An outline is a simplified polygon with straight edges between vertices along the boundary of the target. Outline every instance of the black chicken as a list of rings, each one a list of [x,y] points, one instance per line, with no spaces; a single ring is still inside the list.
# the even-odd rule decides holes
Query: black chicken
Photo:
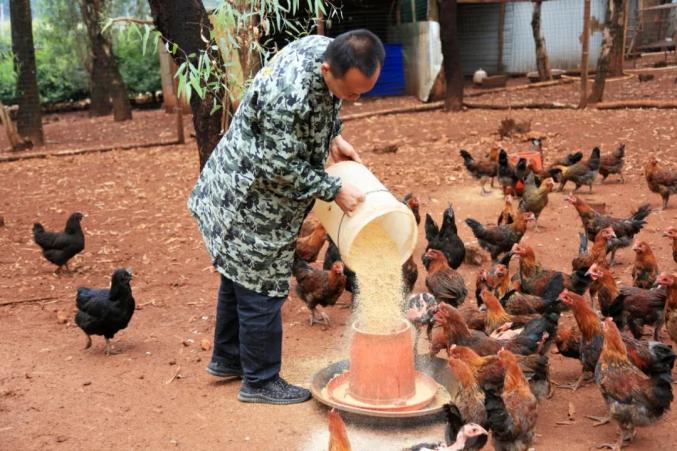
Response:
[[[68,261],[84,249],[84,234],[80,223],[83,218],[82,213],[74,212],[67,220],[65,228],[63,232],[47,232],[40,223],[34,223],[33,228],[33,233],[34,241],[42,248],[42,252],[45,258],[50,262],[58,266],[56,272],[59,272],[64,265],[69,273]]]
[[[505,195],[509,192],[509,187],[511,190],[516,180],[514,169],[510,163],[508,157],[507,153],[504,149],[500,149],[498,161],[498,165],[497,176],[499,182]]]
[[[451,268],[456,269],[461,265],[465,257],[465,247],[463,242],[457,234],[457,228],[455,222],[455,215],[450,203],[449,207],[444,211],[442,224],[440,229],[430,215],[426,213],[425,229],[425,233],[428,244],[425,251],[426,252],[430,249],[436,249],[443,252]],[[431,261],[424,254],[422,261],[427,270]]]
[[[124,269],[118,269],[113,273],[110,289],[97,289],[81,287],[77,289],[76,302],[78,311],[75,317],[75,323],[87,334],[86,350],[92,345],[91,335],[103,335],[106,341],[105,352],[109,356],[111,352],[110,340],[119,331],[126,328],[135,310],[135,303],[130,284],[132,277],[130,270]]]

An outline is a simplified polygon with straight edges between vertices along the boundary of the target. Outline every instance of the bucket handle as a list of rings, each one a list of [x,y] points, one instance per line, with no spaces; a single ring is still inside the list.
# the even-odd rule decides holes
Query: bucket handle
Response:
[[[337,229],[337,240],[336,238],[337,243],[335,243],[339,251],[339,255],[342,256],[342,254],[340,248],[340,237],[342,225],[345,218],[347,216],[345,212],[344,212],[339,223],[339,225]],[[386,189],[375,189],[377,190],[373,190],[363,193],[365,197],[373,193],[386,192],[390,193],[390,191]]]

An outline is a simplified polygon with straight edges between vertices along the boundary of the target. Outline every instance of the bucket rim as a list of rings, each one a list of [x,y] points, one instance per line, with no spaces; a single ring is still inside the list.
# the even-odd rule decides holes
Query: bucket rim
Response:
[[[398,318],[399,323],[395,329],[387,332],[382,332],[368,331],[360,328],[360,320],[358,319],[352,323],[351,328],[354,332],[367,336],[388,336],[397,335],[411,330],[411,323],[407,320],[403,318]]]

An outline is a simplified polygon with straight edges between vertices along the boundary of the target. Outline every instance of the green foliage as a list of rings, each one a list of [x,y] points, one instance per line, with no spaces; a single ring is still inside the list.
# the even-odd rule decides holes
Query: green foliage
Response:
[[[148,40],[144,51],[144,41],[139,41],[138,37],[126,31],[114,32],[113,46],[120,72],[124,80],[130,94],[137,93],[152,92],[161,89],[161,84],[159,60],[156,50],[157,46],[156,41]]]
[[[229,56],[224,58],[224,63],[220,65],[210,59],[207,52],[202,52],[198,55],[191,55],[177,70],[177,77],[179,81],[179,91],[185,93],[188,98],[194,93],[202,98],[208,93],[215,94],[212,112],[218,111],[228,100],[237,101],[244,92],[244,88],[254,76],[261,62],[267,61],[278,49],[277,42],[283,37],[291,40],[301,37],[311,31],[316,21],[320,16],[330,19],[338,15],[338,11],[331,3],[324,0],[290,0],[283,2],[276,0],[262,0],[254,2],[242,0],[221,1],[213,12],[213,20],[214,28],[210,37],[212,46]],[[182,52],[175,45],[169,48],[174,52]],[[304,11],[311,19],[303,21]]]
[[[86,96],[88,84],[88,75],[77,47],[78,39],[82,39],[82,33],[76,28],[69,30],[59,30],[43,22],[34,22],[33,29],[39,92],[42,103],[50,103],[70,99],[78,99]]]
[[[88,40],[77,3],[69,0],[33,0],[33,29],[38,81],[41,102],[46,103],[82,98],[88,96],[89,76],[87,68],[90,63]],[[113,33],[113,48],[121,73],[130,93],[153,92],[161,88],[158,57],[152,41],[147,42],[148,49],[144,52],[139,38],[123,31]],[[16,78],[11,49],[11,35],[8,21],[0,38],[0,100],[5,103],[14,103]],[[146,0],[112,0],[110,7],[112,14],[147,18],[148,8]]]
[[[14,96],[16,80],[12,58],[11,45],[10,40],[0,40],[0,100],[4,103],[9,102]],[[3,33],[3,36],[7,36],[7,33]]]

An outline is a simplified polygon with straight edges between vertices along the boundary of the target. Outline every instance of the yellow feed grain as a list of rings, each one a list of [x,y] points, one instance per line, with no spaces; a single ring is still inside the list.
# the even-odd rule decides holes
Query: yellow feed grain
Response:
[[[357,298],[359,304],[358,317],[362,329],[372,332],[387,332],[397,325],[402,317],[401,310],[401,305],[403,301],[402,278],[402,267],[400,261],[400,254],[396,245],[378,223],[372,222],[365,227],[356,238],[350,252],[351,268],[356,274],[359,291]]]

